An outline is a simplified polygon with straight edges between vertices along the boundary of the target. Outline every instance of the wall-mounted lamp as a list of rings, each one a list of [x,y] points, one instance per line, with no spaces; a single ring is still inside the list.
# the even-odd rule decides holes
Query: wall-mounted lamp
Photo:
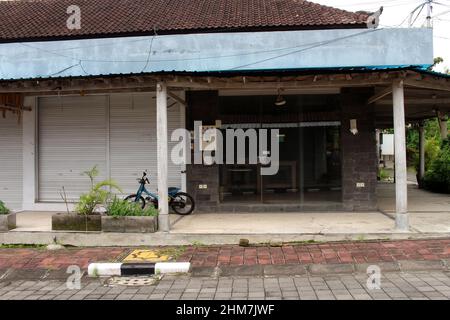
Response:
[[[283,97],[281,93],[282,89],[279,88],[278,91],[278,95],[276,99],[275,104],[277,106],[282,106],[286,105],[286,101],[284,97]]]
[[[350,119],[350,131],[353,135],[357,135],[358,134],[357,121],[356,119]]]

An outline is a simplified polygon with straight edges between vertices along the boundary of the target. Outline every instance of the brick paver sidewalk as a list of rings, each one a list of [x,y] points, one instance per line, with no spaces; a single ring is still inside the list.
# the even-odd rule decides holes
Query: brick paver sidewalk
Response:
[[[265,246],[247,247],[241,247],[236,245],[218,246],[188,246],[176,261],[190,261],[193,266],[211,267],[225,265],[234,266],[264,264],[303,264],[320,263],[320,264],[381,262],[403,260],[438,260],[450,258],[450,239],[437,239],[435,240],[383,241],[363,242],[322,243],[312,244],[289,244],[278,247]],[[132,248],[71,248],[55,251],[50,251],[43,249],[13,248],[0,249],[0,269],[64,269],[71,265],[77,265],[85,269],[90,262],[113,261],[119,261],[130,252]]]
[[[84,269],[92,262],[105,261],[112,261],[117,259],[130,250],[123,248],[70,248],[63,250],[49,251],[44,248],[37,249],[21,248],[6,248],[4,249],[0,249],[0,270],[9,268],[16,269],[65,269],[71,265],[77,265]]]
[[[236,266],[240,265],[295,264],[359,263],[385,262],[403,260],[438,260],[450,258],[450,239],[440,239],[438,240],[418,240],[396,241],[352,242],[293,245],[284,245],[280,247],[261,246],[257,247],[222,246],[198,247],[189,247],[178,260],[191,262],[193,266],[202,266],[209,267],[225,265]]]

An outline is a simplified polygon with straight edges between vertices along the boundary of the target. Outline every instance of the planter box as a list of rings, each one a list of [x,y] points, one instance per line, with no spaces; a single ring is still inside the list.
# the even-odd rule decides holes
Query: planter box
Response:
[[[56,230],[61,231],[61,230],[68,231],[102,231],[102,219],[101,215],[89,215],[87,216],[75,214],[62,213],[58,213],[52,216],[52,230]]]
[[[16,228],[16,213],[11,213],[4,215],[5,214],[0,214],[0,232],[6,232],[12,229]]]
[[[157,231],[157,217],[149,216],[110,216],[102,216],[102,231],[105,232],[130,233],[153,233]]]

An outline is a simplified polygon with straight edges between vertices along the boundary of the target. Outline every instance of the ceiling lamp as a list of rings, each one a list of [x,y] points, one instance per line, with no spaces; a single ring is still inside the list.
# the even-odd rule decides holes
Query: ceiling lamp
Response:
[[[284,97],[282,96],[281,91],[283,90],[279,89],[278,90],[278,95],[276,99],[275,104],[277,106],[282,106],[286,105],[286,101]]]

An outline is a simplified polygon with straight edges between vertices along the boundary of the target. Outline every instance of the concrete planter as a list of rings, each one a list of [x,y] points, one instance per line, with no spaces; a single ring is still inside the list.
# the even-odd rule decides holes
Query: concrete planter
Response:
[[[58,213],[52,216],[52,230],[63,231],[102,231],[102,219],[101,215],[83,215],[63,213]]]
[[[10,213],[5,215],[3,214],[0,215],[0,232],[6,232],[12,229],[16,228],[16,213]]]
[[[157,217],[149,216],[102,216],[102,228],[103,232],[131,233],[153,233],[157,231]]]

